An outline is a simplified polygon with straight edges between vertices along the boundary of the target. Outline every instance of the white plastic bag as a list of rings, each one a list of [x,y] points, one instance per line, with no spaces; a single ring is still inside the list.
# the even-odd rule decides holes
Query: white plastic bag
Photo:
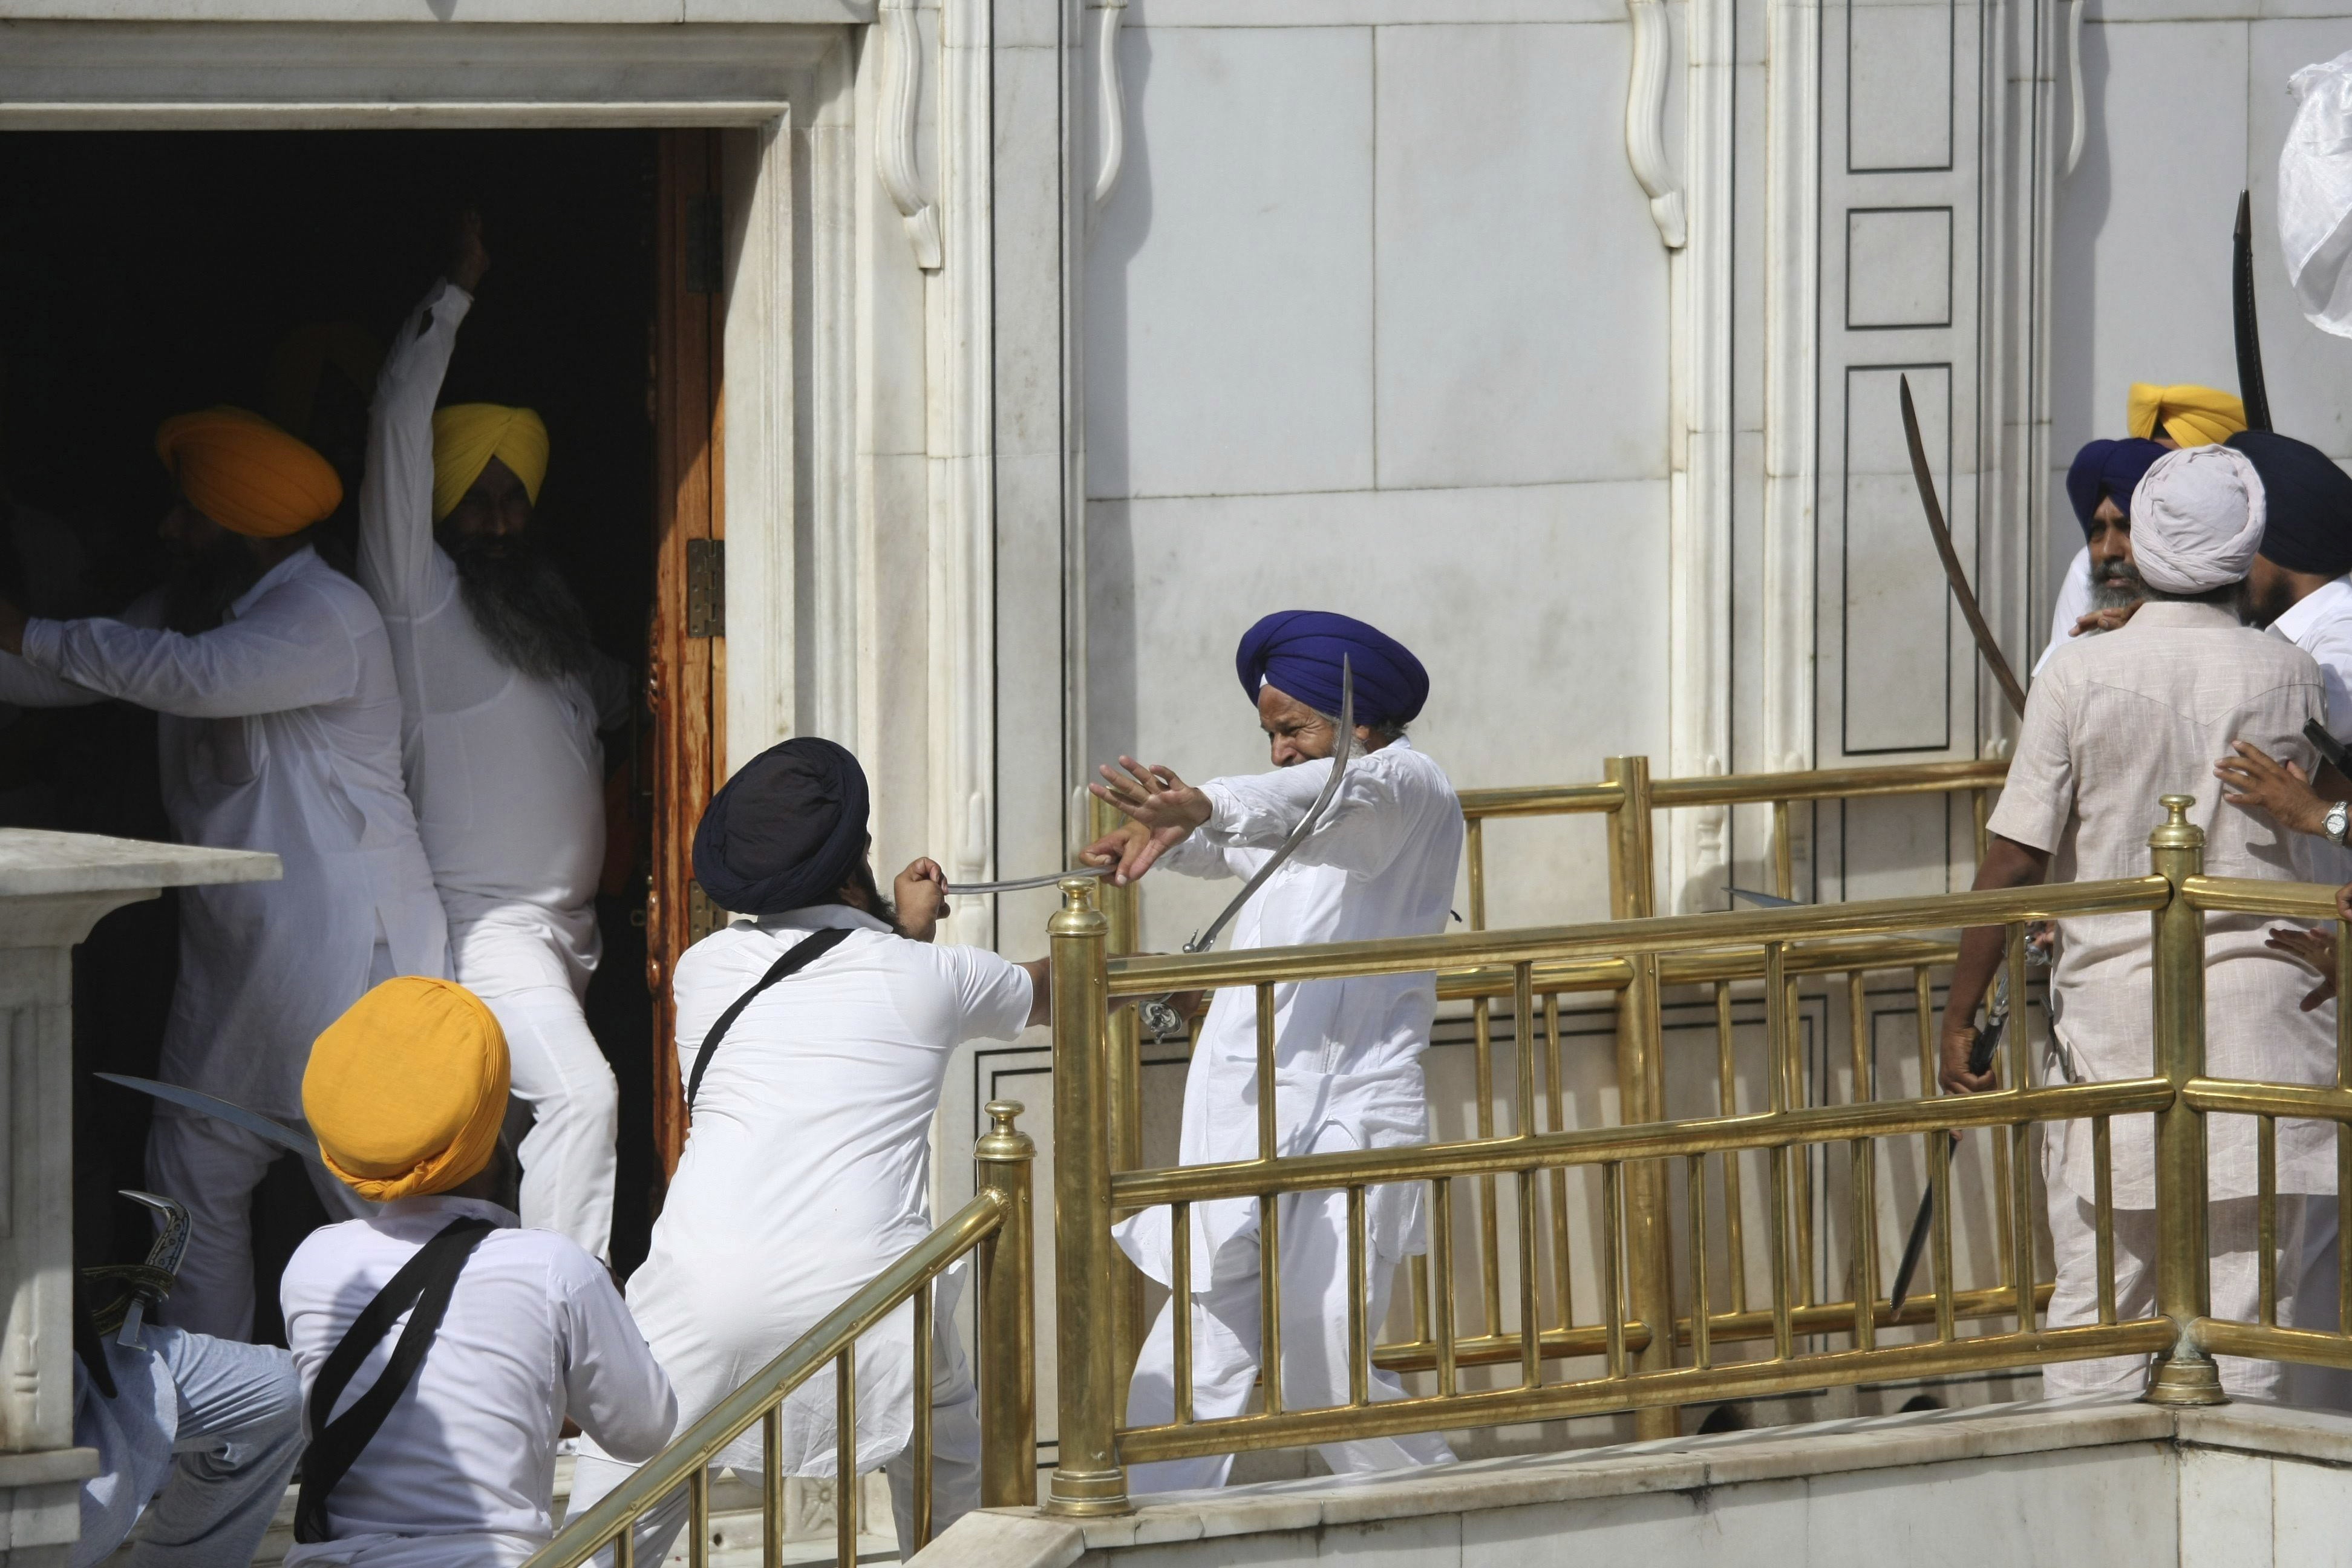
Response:
[[[2279,159],[2278,211],[2282,252],[2302,310],[2313,324],[2336,334],[2352,337],[2352,50],[2325,63],[2308,66],[2294,74],[2289,86],[2299,103]]]

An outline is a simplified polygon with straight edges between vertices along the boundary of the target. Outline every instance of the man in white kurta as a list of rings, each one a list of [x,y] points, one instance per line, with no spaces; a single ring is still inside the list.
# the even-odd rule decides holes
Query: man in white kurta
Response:
[[[713,801],[696,837],[697,879],[738,917],[680,956],[673,982],[681,1083],[688,1085],[717,1021],[784,956],[814,940],[836,943],[798,972],[759,991],[712,1050],[690,1100],[691,1130],[643,1263],[629,1280],[628,1302],[679,1393],[681,1426],[698,1418],[930,1233],[928,1141],[950,1056],[967,1040],[1012,1038],[1045,1016],[1045,963],[1016,965],[987,950],[932,943],[946,884],[937,863],[919,859],[895,880],[896,907],[883,900],[866,861],[866,784],[855,759],[831,742],[800,737],[757,757]],[[935,1301],[933,1386],[914,1390],[909,1304],[857,1342],[858,1470],[887,1470],[903,1555],[911,1555],[915,1478],[908,1452],[914,1398],[929,1398],[933,1408],[933,1530],[940,1531],[978,1503],[980,1446],[975,1390],[953,1324],[952,1300]],[[823,1375],[803,1385],[782,1405],[782,1474],[838,1476],[834,1380]],[[575,1472],[572,1508],[589,1507],[629,1473],[609,1452],[583,1444]],[[638,1562],[658,1562],[684,1518],[682,1500],[648,1517],[638,1537]],[[757,1427],[720,1454],[718,1465],[757,1476],[761,1439]]]
[[[289,1342],[308,1408],[310,1451],[304,1489],[319,1484],[321,1426],[342,1416],[378,1384],[409,1316],[404,1311],[373,1341],[330,1411],[318,1408],[320,1372],[372,1300],[443,1229],[467,1220],[488,1228],[464,1263],[420,1364],[375,1431],[323,1497],[323,1537],[295,1545],[285,1563],[362,1568],[516,1568],[551,1540],[556,1449],[567,1417],[609,1450],[642,1462],[658,1451],[674,1425],[675,1395],[604,1266],[562,1235],[526,1227],[487,1195],[499,1185],[492,1163],[508,1100],[508,1068],[496,1020],[479,1001],[449,982],[404,979],[370,992],[320,1040],[303,1090],[327,1168],[380,1207],[362,1218],[313,1232],[289,1263],[279,1288]]]
[[[426,856],[446,910],[456,976],[499,1014],[511,1054],[514,1091],[533,1116],[520,1146],[520,1212],[527,1226],[559,1230],[600,1258],[609,1255],[618,1114],[615,1079],[585,1021],[582,1003],[601,951],[593,901],[604,847],[601,718],[626,704],[625,680],[588,681],[599,667],[583,636],[536,637],[523,646],[550,656],[535,668],[486,633],[463,587],[482,551],[508,556],[488,571],[532,573],[559,611],[571,604],[558,578],[523,545],[546,459],[545,433],[530,412],[476,404],[434,412],[436,397],[486,261],[470,222],[457,259],[403,328],[383,368],[370,418],[367,468],[360,497],[359,578],[383,613],[403,700],[402,754]]]
[[[178,578],[245,552],[259,575],[196,629],[167,629],[176,581],[133,605],[121,619],[26,620],[0,606],[0,700],[54,707],[116,699],[157,711],[163,801],[176,834],[187,844],[276,853],[282,880],[184,889],[179,896],[179,969],[158,1068],[163,1077],[288,1121],[300,1121],[299,1079],[313,1038],[375,981],[401,973],[446,974],[447,935],[399,767],[399,699],[383,621],[366,594],[301,542],[300,528],[331,511],[341,489],[324,460],[254,416],[213,410],[167,424],[164,447],[184,494],[163,530],[181,563]],[[250,1195],[281,1150],[226,1123],[159,1106],[148,1145],[151,1184],[190,1208],[194,1236],[163,1317],[181,1328],[231,1340],[250,1336],[254,1307],[250,1237]],[[256,504],[305,453],[317,463],[320,494],[290,510]],[[356,1212],[348,1192],[312,1173],[330,1214]]]
[[[2056,651],[2081,635],[2083,618],[2099,609],[2122,609],[2137,601],[2140,584],[2132,563],[2128,509],[2132,489],[2147,469],[2167,448],[2156,441],[2130,438],[2092,440],[2078,451],[2067,476],[2068,497],[2085,540],[2059,584],[2050,637],[2032,672],[2038,676]]]
[[[1242,641],[1239,673],[1271,739],[1276,770],[1188,788],[1171,771],[1124,762],[1096,792],[1130,816],[1129,827],[1088,847],[1090,861],[1121,860],[1123,879],[1161,865],[1182,875],[1246,879],[1259,869],[1307,813],[1330,773],[1342,655],[1353,665],[1359,747],[1322,821],[1234,919],[1235,949],[1437,934],[1447,921],[1465,837],[1459,802],[1443,770],[1401,732],[1426,700],[1427,674],[1403,647],[1360,620],[1317,612],[1288,612],[1261,620]],[[1423,1068],[1436,1001],[1431,974],[1373,976],[1276,987],[1276,1152],[1286,1155],[1426,1142],[1430,1129]],[[1280,1221],[1284,1407],[1296,1410],[1346,1404],[1349,1391],[1346,1193],[1336,1190],[1283,1196]],[[1190,1228],[1194,1418],[1242,1414],[1259,1372],[1261,1265],[1257,1203],[1240,1198],[1194,1205]],[[1180,1156],[1188,1165],[1257,1158],[1256,1007],[1248,989],[1225,989],[1212,1003],[1187,1076]],[[1421,1187],[1395,1184],[1370,1189],[1367,1216],[1368,1321],[1377,1333],[1399,1262],[1424,1248]],[[1173,1302],[1148,1332],[1130,1386],[1129,1424],[1156,1426],[1174,1419]],[[1323,1445],[1335,1473],[1444,1462],[1451,1449],[1433,1433]],[[1165,1286],[1173,1279],[1170,1211],[1157,1208],[1122,1224],[1118,1237],[1140,1269]],[[1138,1493],[1223,1485],[1231,1454],[1134,1466],[1129,1484]],[[1369,1371],[1374,1399],[1402,1396],[1394,1375]]]
[[[2055,870],[2063,879],[2098,880],[2147,875],[2148,834],[2164,820],[2160,795],[2193,795],[2189,818],[2205,831],[2208,875],[2293,881],[2308,876],[2300,840],[2263,816],[2223,803],[2211,762],[2236,737],[2309,768],[2315,757],[2301,729],[2324,712],[2322,675],[2307,653],[2240,624],[2234,599],[2262,536],[2263,492],[2250,463],[2226,447],[2205,446],[2168,455],[2151,468],[2132,499],[2136,557],[2149,596],[2126,626],[2061,651],[2033,687],[1977,888],[2031,886]],[[2206,918],[2207,1066],[2213,1078],[2327,1082],[2335,1058],[2331,1026],[2297,1005],[2307,986],[2294,959],[2266,944],[2263,918],[2216,914]],[[2067,1082],[2131,1079],[2149,1074],[2152,950],[2145,914],[2063,920],[2052,987],[2052,1077]],[[2278,1125],[2278,1307],[2282,1325],[2334,1327],[2334,1131],[2323,1122],[2284,1121]],[[2207,1130],[2212,1310],[2216,1318],[2254,1319],[2260,1263],[2255,1131],[2251,1118],[2216,1117]],[[2053,1328],[2096,1321],[2095,1173],[2088,1123],[2045,1130],[2045,1176],[2057,1277],[2047,1321]],[[2126,1116],[2113,1127],[2116,1311],[2126,1321],[2155,1312],[2156,1224],[2151,1121]],[[1943,1081],[1947,1090],[1975,1093],[1994,1084],[1966,1068],[1974,1013],[2000,958],[1999,927],[1966,932],[1942,1028]],[[2051,1394],[2137,1389],[2147,1357],[2053,1363],[2043,1374]],[[2221,1373],[2232,1396],[2279,1397],[2279,1363],[2222,1357]]]

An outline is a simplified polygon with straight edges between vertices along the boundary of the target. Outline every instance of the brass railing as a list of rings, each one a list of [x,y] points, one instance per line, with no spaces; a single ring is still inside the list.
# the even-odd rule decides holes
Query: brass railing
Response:
[[[2146,878],[1827,906],[1196,955],[1112,958],[1093,879],[1070,879],[1050,928],[1054,967],[1059,1461],[1048,1505],[1073,1515],[1124,1510],[1128,1463],[1776,1394],[1895,1378],[2021,1369],[2074,1358],[2156,1352],[2149,1397],[2198,1404],[2221,1398],[2212,1352],[2352,1365],[2352,1338],[2276,1325],[2274,1270],[2265,1265],[2263,1310],[2252,1324],[2210,1318],[2205,1251],[2204,1117],[2217,1112],[2337,1121],[2340,1167],[2352,1178],[2352,1009],[2341,1009],[2334,1088],[2216,1082],[2203,1077],[2203,923],[2207,910],[2332,920],[2328,889],[2203,878],[2200,836],[2173,796]],[[1637,995],[1636,1042],[1656,1029],[1655,988],[1669,964],[1735,963],[1760,975],[1770,1065],[1769,1110],[1669,1122],[1654,1100],[1627,1102],[1622,1126],[1538,1131],[1534,1052],[1517,1052],[1514,1132],[1418,1147],[1291,1156],[1273,1154],[1273,986],[1343,976],[1490,970],[1508,974],[1518,1040],[1535,1039],[1538,975],[1550,966],[1623,965]],[[1976,925],[2009,927],[2012,985],[2021,984],[2025,923],[2139,910],[2155,919],[2154,1071],[2140,1079],[2033,1088],[2024,1029],[2009,1032],[1999,1090],[1975,1097],[1875,1100],[1859,1078],[1849,1104],[1799,1104],[1793,969],[1828,943],[1919,939]],[[1112,1222],[1121,1214],[1169,1205],[1178,1290],[1191,1279],[1190,1205],[1242,1197],[1260,1203],[1262,1322],[1277,1324],[1281,1271],[1271,1206],[1282,1194],[1346,1190],[1353,1279],[1349,1403],[1328,1408],[1288,1409],[1278,1345],[1267,1346],[1259,1412],[1200,1420],[1190,1418],[1190,1313],[1173,1312],[1176,1419],[1150,1427],[1124,1425],[1127,1337],[1097,1331],[1118,1316]],[[1111,1098],[1113,1007],[1121,998],[1234,985],[1256,990],[1259,1157],[1219,1165],[1114,1170],[1112,1150],[1133,1140]],[[2099,1310],[2095,1323],[2053,1328],[2039,1322],[2032,1143],[2038,1124],[2090,1121],[2098,1176]],[[1389,1182],[1428,1184],[1432,1292],[1415,1345],[1381,1347],[1362,1310],[1366,1189]],[[1601,1174],[1602,1298],[1594,1323],[1545,1325],[1537,1293],[1534,1194],[1538,1180],[1589,1166]],[[1520,1274],[1516,1327],[1490,1319],[1475,1345],[1457,1331],[1452,1256],[1452,1186],[1493,1179],[1516,1184]],[[2156,1315],[2118,1321],[2115,1306],[2108,1123],[2129,1114],[2154,1117],[2160,1249]],[[1719,1310],[1706,1265],[1706,1158],[1745,1152],[1766,1166],[1770,1301],[1763,1312]],[[1897,1321],[1884,1295],[1874,1173],[1882,1141],[1919,1138],[1935,1204],[1927,1302]],[[2010,1154],[2001,1281],[1966,1291],[1954,1276],[1950,1131],[1987,1129]],[[1796,1153],[1813,1145],[1846,1151],[1849,1263],[1844,1300],[1805,1301],[1798,1283],[1810,1241],[1796,1222]],[[1648,1172],[1661,1194],[1669,1163],[1683,1162],[1690,1197],[1691,1303],[1686,1318],[1636,1310],[1642,1249],[1664,1249],[1664,1203],[1640,1215],[1635,1179]],[[1370,1400],[1363,1366],[1425,1359],[1433,1387],[1391,1402]],[[1496,1358],[1517,1363],[1517,1386],[1465,1388],[1465,1366]],[[2263,1134],[2263,1236],[2275,1235],[2274,1138]],[[1555,1355],[1598,1356],[1597,1373],[1548,1381]],[[1749,1335],[1770,1348],[1762,1360],[1727,1362],[1718,1349]],[[1801,1350],[1798,1339],[1835,1330],[1844,1346]],[[1626,836],[1646,837],[1647,812],[1625,812]],[[2340,983],[2352,988],[2352,950],[2338,953]],[[1627,864],[1647,865],[1646,843],[1629,844]],[[1677,1339],[1692,1346],[1692,1364],[1672,1364]],[[1964,1336],[1967,1319],[1997,1325]],[[2352,1309],[2352,1268],[2340,1286]]]
[[[977,1253],[976,1369],[982,1442],[981,1502],[985,1507],[1024,1506],[1035,1500],[1035,1388],[1032,1174],[1035,1145],[1013,1125],[1022,1105],[1000,1100],[986,1106],[992,1128],[974,1147],[977,1194],[961,1210],[677,1437],[626,1481],[564,1527],[526,1568],[572,1568],[611,1547],[614,1568],[635,1568],[637,1522],[685,1489],[688,1498],[688,1559],[694,1568],[708,1568],[710,1550],[709,1469],[717,1455],[757,1423],[762,1429],[762,1563],[776,1568],[783,1561],[785,1520],[780,1464],[782,1402],[829,1363],[835,1367],[839,1448],[835,1495],[837,1568],[855,1568],[859,1531],[856,1347],[857,1340],[903,1305],[912,1301],[914,1542],[901,1544],[908,1556],[931,1539],[932,1489],[931,1420],[933,1283],[961,1258]]]
[[[1975,853],[1981,856],[1991,795],[2006,776],[2006,761],[1956,762],[1654,780],[1644,756],[1607,758],[1601,780],[1570,784],[1465,790],[1460,796],[1465,819],[1468,928],[1488,929],[1487,822],[1579,815],[1603,817],[1612,918],[1643,919],[1657,910],[1654,847],[1658,813],[1684,809],[1769,808],[1769,891],[1795,895],[1794,805],[1895,797],[1966,796]],[[1669,1086],[1662,994],[1677,985],[1711,988],[1715,1027],[1706,1069],[1722,1115],[1738,1110],[1733,988],[1764,978],[1759,952],[1729,949],[1641,959],[1615,954],[1537,964],[1530,974],[1534,994],[1542,999],[1541,1035],[1516,1028],[1512,1050],[1545,1067],[1541,1096],[1513,1130],[1567,1131],[1561,998],[1613,994],[1616,1084],[1625,1122],[1662,1117]],[[1627,1286],[1634,1354],[1645,1371],[1664,1368],[1692,1344],[1693,1321],[1675,1308],[1676,1208],[1664,1168],[1643,1163],[1627,1171]],[[1869,975],[1903,973],[1917,1021],[1923,1082],[1932,1083],[1933,972],[1954,959],[1950,940],[1883,937],[1791,944],[1782,965],[1789,981],[1843,976],[1856,1077],[1872,1077],[1874,1058],[1863,1035]],[[1445,969],[1437,979],[1441,999],[1471,1004],[1471,1131],[1480,1140],[1495,1138],[1504,1097],[1496,1094],[1495,1004],[1513,997],[1515,976],[1507,965]],[[1491,1173],[1470,1184],[1475,1229],[1467,1241],[1483,1332],[1457,1347],[1463,1364],[1509,1360],[1516,1352],[1498,1329],[1504,1314],[1503,1197]],[[1568,1174],[1555,1168],[1540,1195],[1554,1327],[1541,1338],[1547,1358],[1583,1354],[1598,1329],[1573,1330]],[[1127,1172],[1141,1165],[1142,1044],[1132,1008],[1113,1015],[1108,1091],[1113,1115],[1111,1170]],[[1761,1316],[1748,1311],[1740,1160],[1726,1152],[1717,1163],[1727,1227],[1725,1288],[1732,1310],[1717,1341],[1763,1332]],[[1963,1318],[1999,1311],[2013,1255],[2011,1180],[2008,1141],[1992,1139],[1989,1164],[1996,1285],[1958,1299]],[[1826,1310],[1814,1298],[1814,1171],[1801,1160],[1790,1171],[1797,1233],[1800,1331],[1814,1332]],[[1146,1289],[1123,1254],[1110,1263],[1119,1283],[1114,1318],[1118,1364],[1131,1364],[1143,1331]],[[1414,1258],[1409,1280],[1419,1328],[1412,1342],[1381,1347],[1377,1364],[1396,1372],[1428,1368],[1429,1259]],[[1138,952],[1140,926],[1136,887],[1100,891],[1112,956]],[[1647,1407],[1633,1415],[1638,1436],[1671,1436],[1672,1408]],[[1107,832],[1120,818],[1097,800],[1089,832]],[[1801,1077],[1790,1089],[1796,1105],[1808,1098]],[[1684,1247],[1686,1270],[1705,1258]]]

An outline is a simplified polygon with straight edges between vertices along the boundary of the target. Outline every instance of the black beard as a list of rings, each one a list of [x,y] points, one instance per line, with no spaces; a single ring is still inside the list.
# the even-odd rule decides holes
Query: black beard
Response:
[[[861,858],[854,870],[849,885],[863,893],[866,901],[866,912],[886,924],[893,933],[902,938],[908,935],[900,922],[895,906],[880,890],[869,863]]]
[[[559,572],[529,546],[458,537],[442,542],[458,572],[461,595],[474,622],[500,662],[523,674],[550,680],[586,672],[593,654],[584,612]]]
[[[230,605],[255,584],[264,574],[264,567],[239,536],[226,533],[196,552],[175,555],[163,588],[164,623],[170,630],[187,636],[202,635],[221,626]]]

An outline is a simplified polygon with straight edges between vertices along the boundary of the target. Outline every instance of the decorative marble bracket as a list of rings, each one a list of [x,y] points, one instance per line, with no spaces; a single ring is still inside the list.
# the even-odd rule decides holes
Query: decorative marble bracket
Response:
[[[1098,172],[1091,195],[1092,209],[1098,214],[1117,187],[1123,169],[1125,139],[1123,87],[1117,51],[1118,34],[1129,0],[1089,0],[1089,8],[1102,12],[1097,40],[1097,110],[1100,143]]]
[[[943,264],[943,247],[937,208],[922,195],[916,147],[919,90],[921,72],[921,39],[914,0],[880,0],[878,16],[883,51],[877,159],[878,177],[905,224],[919,268],[926,271],[939,271]]]
[[[2084,152],[2086,136],[2085,98],[2082,65],[2082,28],[2086,0],[2071,0],[2068,8],[2067,29],[2071,108],[2069,143],[2063,169],[2063,175],[2070,176],[2074,173]]]
[[[1685,195],[1675,180],[1664,149],[1664,122],[1671,37],[1663,0],[1626,0],[1633,34],[1633,47],[1625,122],[1627,153],[1633,174],[1650,199],[1651,213],[1664,246],[1672,251],[1684,247],[1687,237]]]

